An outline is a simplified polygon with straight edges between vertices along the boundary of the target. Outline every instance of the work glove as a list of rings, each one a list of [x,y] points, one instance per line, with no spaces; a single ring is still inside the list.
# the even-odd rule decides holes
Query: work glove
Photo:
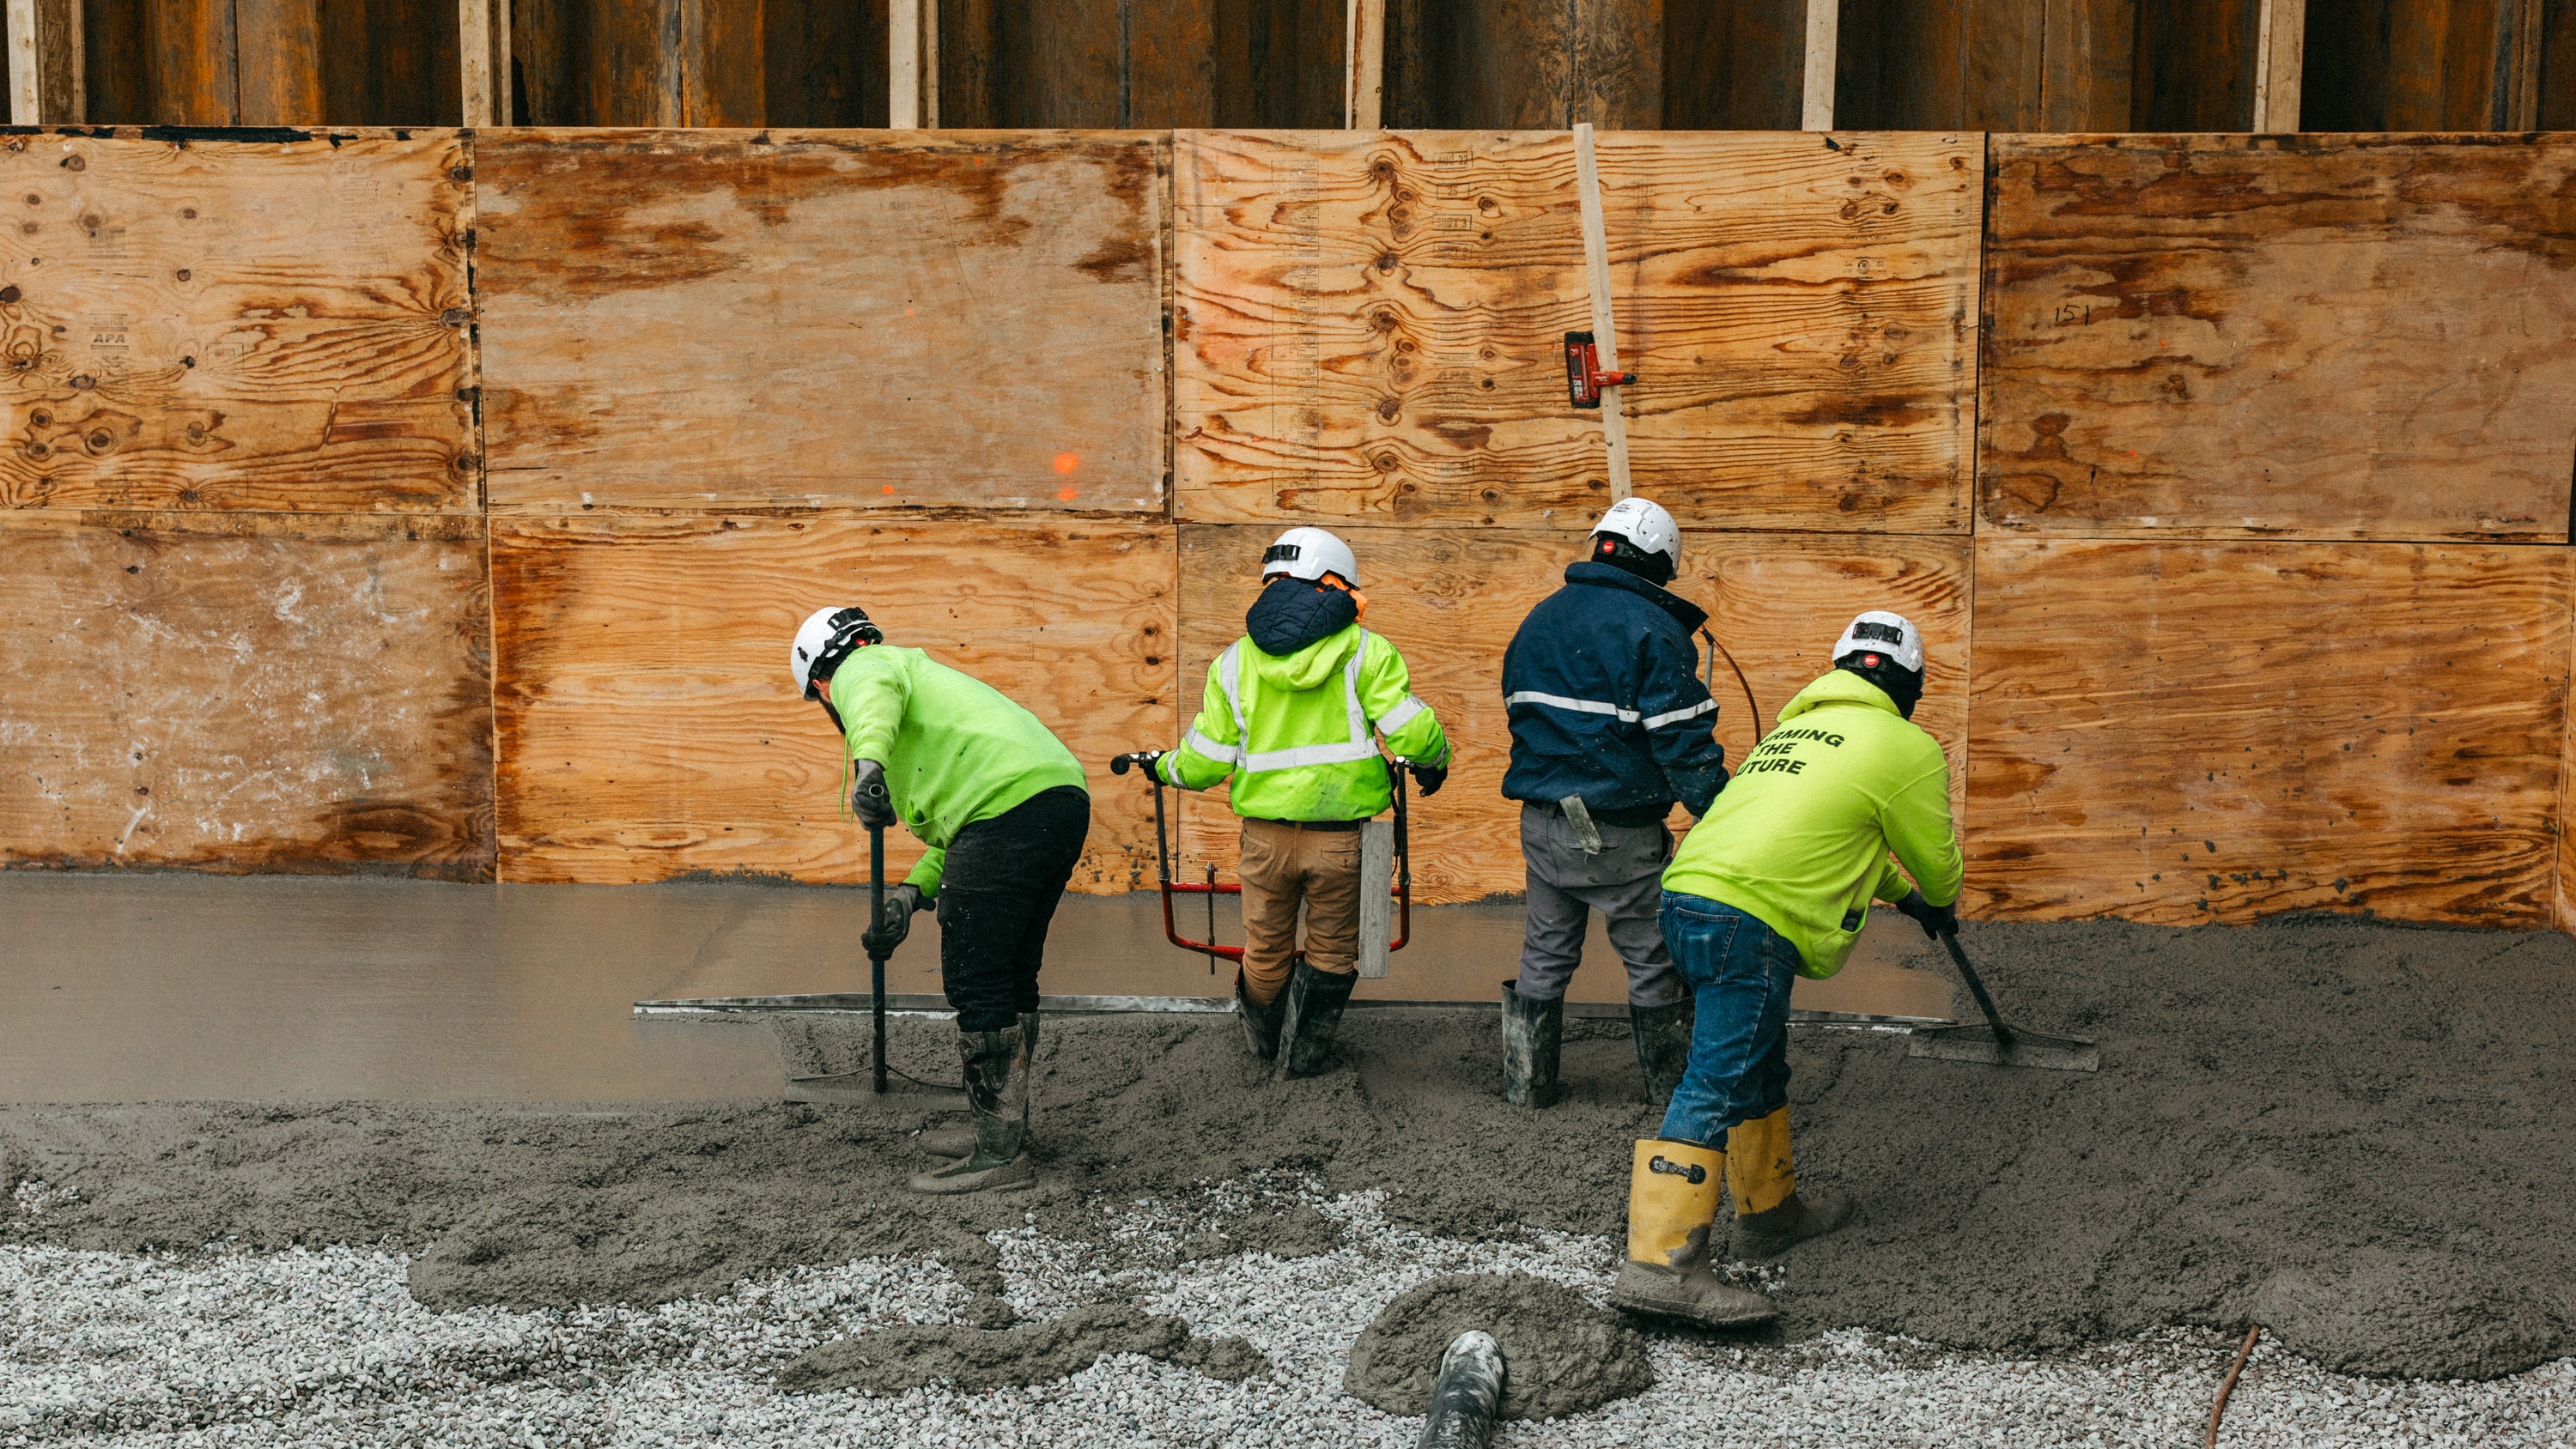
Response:
[[[905,882],[888,891],[883,902],[883,912],[875,928],[863,934],[862,946],[872,954],[890,952],[907,938],[913,913],[928,904],[918,886]]]
[[[1446,767],[1414,763],[1407,767],[1421,795],[1426,798],[1435,795],[1445,782],[1449,772]]]
[[[1943,934],[1954,934],[1957,926],[1956,904],[1935,907],[1928,904],[1919,890],[1911,890],[1904,899],[1896,903],[1897,909],[1916,921],[1925,931],[1928,938],[1938,940]]]
[[[1135,765],[1141,768],[1146,777],[1146,783],[1171,783],[1163,780],[1158,771],[1159,761],[1168,752],[1160,751],[1142,751],[1125,758],[1132,759]],[[1123,769],[1116,773],[1126,773]]]
[[[898,821],[884,778],[884,767],[875,760],[861,759],[855,761],[851,803],[854,814],[864,825],[880,829],[893,826]]]

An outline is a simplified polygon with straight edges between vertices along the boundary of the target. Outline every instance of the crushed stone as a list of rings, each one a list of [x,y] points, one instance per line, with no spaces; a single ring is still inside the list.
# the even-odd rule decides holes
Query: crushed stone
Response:
[[[1588,1410],[1645,1392],[1655,1381],[1645,1335],[1571,1288],[1526,1274],[1446,1275],[1421,1284],[1394,1299],[1369,1323],[1352,1349],[1343,1382],[1346,1391],[1390,1414],[1427,1414],[1441,1356],[1458,1334],[1479,1329],[1495,1338],[1504,1360],[1504,1392],[1497,1411],[1503,1419],[1543,1419]]]
[[[1182,1318],[1149,1314],[1126,1304],[1094,1304],[1049,1321],[1022,1323],[997,1331],[962,1325],[904,1325],[822,1343],[786,1363],[777,1374],[780,1387],[797,1393],[849,1388],[884,1397],[939,1383],[972,1392],[1045,1383],[1070,1376],[1108,1355],[1137,1354],[1189,1367],[1214,1378],[1235,1381],[1270,1372],[1269,1362],[1242,1337],[1195,1338]]]

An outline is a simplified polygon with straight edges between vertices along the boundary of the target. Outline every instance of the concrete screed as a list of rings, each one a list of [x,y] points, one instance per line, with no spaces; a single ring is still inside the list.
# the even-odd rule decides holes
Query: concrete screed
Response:
[[[2103,1038],[2104,1071],[2091,1077],[1906,1059],[1901,1040],[1802,1033],[1793,1048],[1802,1176],[1861,1195],[1860,1225],[1796,1250],[1775,1285],[1784,1320],[1764,1333],[1718,1337],[1652,1329],[1652,1343],[1721,1342],[1742,1353],[1787,1353],[1853,1326],[1966,1350],[2028,1355],[2262,1321],[2281,1346],[2330,1369],[2451,1379],[2511,1374],[2568,1353],[2576,1309],[2576,1108],[2559,1079],[2576,1017],[2576,945],[2560,935],[2448,932],[2316,918],[2249,929],[1971,925],[1964,939],[2019,1021]],[[1247,1200],[1143,1253],[1164,1267],[1340,1249],[1336,1202],[1368,1201],[1385,1231],[1432,1243],[1573,1243],[1604,1283],[1624,1212],[1624,1140],[1653,1131],[1623,1033],[1586,1027],[1567,1046],[1568,1103],[1528,1115],[1498,1101],[1491,1021],[1454,1015],[1368,1012],[1346,1019],[1349,1067],[1303,1083],[1260,1082],[1226,1020],[1099,1018],[1052,1022],[1036,1085],[1042,1185],[1030,1192],[931,1203],[902,1192],[911,1132],[946,1121],[946,1098],[911,1090],[862,1107],[179,1104],[0,1108],[0,1167],[27,1209],[5,1219],[13,1251],[290,1250],[344,1242],[407,1251],[409,1295],[447,1313],[717,1301],[734,1284],[882,1255],[934,1254],[966,1301],[946,1318],[974,1335],[1043,1337],[1080,1378],[1085,1352],[1161,1351],[1177,1363],[1212,1329],[1121,1312],[1112,1272],[1093,1316],[1041,1334],[992,1310],[1016,1234],[1119,1262],[1132,1244],[1104,1205],[1231,1193],[1224,1183],[1307,1183],[1300,1197]],[[897,1021],[895,1060],[926,1078],[954,1073],[944,1023]],[[794,1026],[793,1055],[858,1060],[861,1023]]]

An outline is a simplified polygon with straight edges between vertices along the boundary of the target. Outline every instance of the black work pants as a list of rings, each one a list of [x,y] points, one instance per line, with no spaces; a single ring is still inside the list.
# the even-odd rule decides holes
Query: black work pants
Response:
[[[1078,787],[1062,786],[1045,790],[1003,814],[962,827],[948,848],[935,911],[940,926],[943,989],[962,1031],[973,1033],[1011,1027],[1020,1013],[1037,1010],[1043,950],[1051,919],[1083,849],[1091,811],[1087,794]]]

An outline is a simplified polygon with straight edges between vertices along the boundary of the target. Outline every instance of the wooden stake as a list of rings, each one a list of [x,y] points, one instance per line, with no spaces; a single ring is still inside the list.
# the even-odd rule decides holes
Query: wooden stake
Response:
[[[2262,0],[2259,19],[2256,87],[2251,130],[2257,133],[2291,133],[2300,129],[2306,0]]]
[[[1598,181],[1593,126],[1585,122],[1574,126],[1580,206],[1592,324],[1601,372],[1620,372],[1612,308],[1605,222]],[[1608,468],[1610,496],[1613,503],[1630,497],[1630,471],[1624,412],[1624,389],[1614,384],[1603,389],[1601,413]]]
[[[1346,0],[1345,128],[1374,131],[1382,128],[1385,0]]]
[[[889,126],[895,129],[935,129],[939,123],[938,86],[938,0],[889,0]]]
[[[1832,131],[1834,122],[1836,68],[1838,45],[1839,0],[1807,0],[1804,51],[1801,130],[1813,132]]]
[[[512,124],[510,0],[459,0],[463,124],[470,127],[506,126]]]

